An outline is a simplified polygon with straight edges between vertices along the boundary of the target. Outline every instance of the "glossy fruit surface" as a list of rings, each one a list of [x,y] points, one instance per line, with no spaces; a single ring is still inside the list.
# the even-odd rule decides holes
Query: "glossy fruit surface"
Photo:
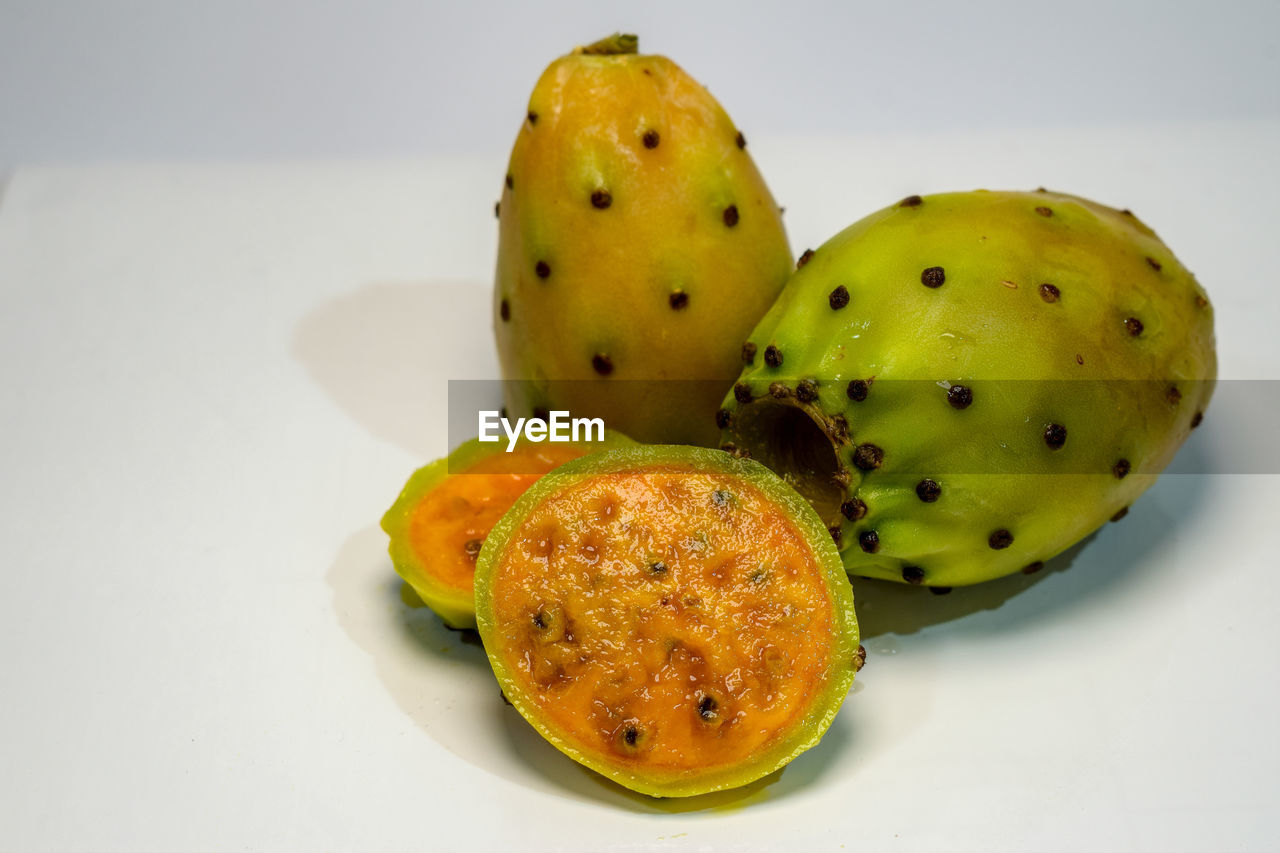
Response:
[[[718,451],[687,447],[657,446],[619,450],[574,461],[536,483],[495,527],[481,555],[476,578],[477,624],[505,696],[562,753],[634,790],[655,796],[685,796],[739,786],[771,773],[819,741],[846,696],[857,666],[858,638],[852,593],[829,535],[808,504],[765,467]]]
[[[453,453],[414,472],[380,524],[390,538],[389,552],[396,571],[423,601],[452,628],[475,627],[473,582],[476,562],[483,543],[493,525],[537,479],[562,464],[587,454],[630,444],[629,438],[608,432],[604,443],[520,443],[512,453],[505,452],[506,442],[484,443],[475,438],[459,446]]]
[[[837,538],[849,573],[937,587],[971,584],[1039,566],[1124,511],[1150,485],[1205,414],[1217,378],[1212,307],[1203,288],[1151,229],[1131,213],[1060,192],[974,192],[909,197],[854,224],[803,258],[780,298],[748,339],[744,369],[718,416],[725,444],[774,468],[812,501]]]
[[[606,424],[644,442],[716,444],[714,413],[737,373],[740,344],[777,296],[791,269],[792,258],[779,211],[736,126],[710,93],[667,57],[636,54],[634,43],[613,39],[555,60],[538,80],[511,155],[499,207],[499,249],[495,274],[494,325],[503,377],[510,380],[507,403],[513,415],[526,416],[540,410],[567,409],[580,416],[603,417]]]

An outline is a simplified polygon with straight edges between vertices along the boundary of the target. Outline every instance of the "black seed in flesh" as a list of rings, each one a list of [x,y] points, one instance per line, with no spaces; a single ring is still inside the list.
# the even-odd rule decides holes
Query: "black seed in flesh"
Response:
[[[1150,257],[1146,257],[1146,261],[1150,267],[1154,270],[1158,272],[1162,270],[1162,264]]]
[[[1171,405],[1177,405],[1182,400],[1182,395],[1179,389],[1175,386],[1170,386],[1166,392],[1166,400]]]
[[[791,389],[783,382],[778,381],[770,384],[769,389],[770,395],[776,399],[784,399],[792,395]]]
[[[649,149],[653,149],[658,146],[660,139],[659,133],[655,130],[651,129],[650,130],[646,130],[642,137],[642,142],[645,148]]]
[[[736,144],[739,149],[744,149],[746,146],[746,141],[744,135],[740,131],[736,133],[735,141]]]
[[[724,224],[728,227],[733,227],[737,225],[739,221],[739,212],[736,205],[729,205],[724,210],[722,216]]]
[[[799,257],[797,261],[796,268],[799,269],[803,267],[811,260],[815,253],[812,249],[806,249]]]
[[[747,342],[743,344],[741,351],[741,359],[744,363],[749,365],[754,363],[754,358],[757,351],[757,345],[751,342]]]
[[[846,389],[846,394],[848,398],[856,402],[863,402],[867,397],[870,385],[866,380],[856,379],[850,381]]]
[[[718,428],[725,429],[729,427],[732,422],[732,414],[726,409],[721,408],[716,412],[716,423]]]
[[[860,499],[854,498],[843,502],[840,509],[843,515],[848,519],[852,521],[860,520],[866,516],[867,512],[867,505]]]
[[[1136,337],[1142,334],[1144,327],[1143,323],[1138,319],[1134,317],[1129,317],[1124,320],[1124,325],[1130,336]]]
[[[753,398],[750,386],[744,383],[737,383],[734,387],[734,395],[738,403],[743,404],[747,404],[751,402]]]
[[[1065,427],[1059,424],[1054,423],[1046,424],[1043,430],[1043,438],[1047,446],[1053,450],[1057,450],[1064,446],[1067,436],[1067,431]]]
[[[592,366],[599,375],[604,376],[610,375],[614,371],[614,366],[612,360],[609,355],[602,353],[597,353],[592,358]]]
[[[859,533],[858,538],[860,548],[865,552],[871,554],[876,553],[879,549],[879,540],[878,533],[874,530],[867,530]]]
[[[1050,217],[1053,215],[1053,211],[1047,207],[1042,206],[1035,208],[1036,213],[1042,216],[1046,217]]]
[[[546,630],[549,624],[546,619],[545,615],[542,611],[538,611],[532,618],[532,622],[535,627],[540,630]]]
[[[1124,458],[1120,458],[1114,465],[1112,470],[1114,475],[1117,479],[1122,479],[1126,477],[1130,471],[1131,467],[1130,462]]]
[[[1054,303],[1058,301],[1061,294],[1058,287],[1050,283],[1042,283],[1039,287],[1039,292],[1042,299],[1048,303]]]
[[[503,321],[509,321],[510,317],[510,308],[509,301],[505,298],[500,301],[500,316]]]
[[[927,478],[920,481],[916,487],[916,494],[921,501],[928,503],[936,502],[939,498],[941,494],[941,487],[936,481]]]
[[[482,549],[483,539],[476,538],[467,541],[463,547],[464,553],[468,559],[474,561]]]
[[[915,566],[907,566],[902,569],[902,579],[906,582],[913,585],[918,585],[924,582],[925,573],[922,568]]]
[[[874,444],[866,443],[858,446],[855,450],[853,456],[853,462],[860,470],[867,471],[878,469],[883,464],[883,450]]]
[[[963,410],[970,406],[973,400],[973,395],[971,389],[964,385],[955,384],[950,386],[947,392],[947,399],[949,404],[954,408],[958,410]]]
[[[1202,423],[1203,419],[1203,412],[1196,412],[1193,417],[1190,423],[1191,429],[1195,429]]]
[[[951,593],[953,588],[952,587],[938,586],[933,587],[929,587],[931,593],[935,595],[946,595]]]
[[[797,385],[795,393],[798,400],[802,402],[812,402],[818,398],[816,383],[810,379],[803,379]]]
[[[668,567],[663,561],[656,561],[649,564],[647,568],[648,572],[652,575],[657,576],[666,574],[668,571]]]
[[[718,703],[712,696],[704,694],[698,703],[697,710],[699,717],[704,721],[709,722],[714,720],[717,715]]]
[[[509,190],[514,188],[514,180],[512,175],[509,172],[505,177],[505,185]]]
[[[842,529],[838,526],[833,526],[828,529],[837,548],[840,548],[842,544]]]
[[[677,289],[669,294],[669,305],[674,310],[681,310],[687,307],[689,300],[688,294],[682,290]]]
[[[899,207],[909,208],[921,205],[923,200],[920,195],[910,195],[899,202]]]
[[[529,111],[527,115],[528,121],[532,124],[536,124],[538,118],[538,114],[533,111]]]
[[[783,362],[783,355],[781,351],[776,345],[771,344],[766,347],[764,358],[765,362],[769,367],[778,368]]]
[[[840,285],[830,292],[828,300],[830,308],[834,310],[838,310],[847,306],[850,300],[850,296],[847,289],[844,285]]]
[[[860,644],[853,658],[853,668],[855,673],[861,671],[865,664],[867,656],[867,653],[864,646]]]
[[[1009,547],[1015,539],[1009,530],[1001,528],[991,533],[988,540],[989,547],[994,550],[1001,550]]]
[[[1026,566],[1021,570],[1023,574],[1033,574],[1044,568],[1044,561],[1036,561]]]
[[[628,726],[624,729],[623,736],[623,740],[626,745],[631,747],[635,747],[638,741],[639,733],[637,728],[633,726]]]
[[[927,287],[935,289],[942,286],[945,282],[945,270],[941,267],[936,266],[924,269],[921,275],[921,283]]]
[[[1129,507],[1126,506],[1117,511],[1110,519],[1111,522],[1117,522],[1124,518],[1129,513]]]
[[[551,270],[548,264],[544,261],[539,260],[535,265],[535,272],[538,277],[544,279],[550,276]]]
[[[612,203],[612,195],[606,190],[598,189],[592,192],[590,199],[593,206],[597,209],[606,209],[610,207]]]
[[[829,425],[829,432],[837,441],[846,442],[849,436],[849,426],[846,417],[842,414],[836,414],[830,418]]]

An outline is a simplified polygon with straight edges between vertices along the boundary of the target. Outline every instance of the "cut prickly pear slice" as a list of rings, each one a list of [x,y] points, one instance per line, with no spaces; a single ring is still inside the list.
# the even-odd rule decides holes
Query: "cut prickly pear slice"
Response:
[[[569,463],[536,483],[494,528],[480,557],[476,578],[477,624],[504,694],[540,733],[569,757],[633,790],[655,796],[685,796],[741,786],[783,766],[820,739],[849,691],[860,658],[852,592],[829,534],[805,500],[762,465],[717,451],[685,447],[658,446],[612,451]]]
[[[452,628],[475,627],[473,580],[476,561],[485,538],[495,523],[536,480],[561,464],[590,453],[631,444],[629,438],[607,431],[603,443],[519,443],[512,452],[506,452],[506,442],[482,443],[475,438],[459,446],[453,453],[414,472],[398,498],[381,520],[382,529],[391,537],[389,552],[396,571],[418,596]]]

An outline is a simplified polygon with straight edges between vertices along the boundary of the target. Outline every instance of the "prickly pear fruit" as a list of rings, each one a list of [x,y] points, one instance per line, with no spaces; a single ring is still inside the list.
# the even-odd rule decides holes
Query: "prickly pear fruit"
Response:
[[[476,561],[484,541],[493,525],[538,478],[566,462],[594,452],[631,445],[631,441],[620,433],[606,432],[602,442],[544,444],[521,441],[512,452],[505,452],[506,442],[484,443],[475,438],[459,446],[451,454],[415,471],[397,499],[384,515],[380,525],[390,537],[389,551],[395,570],[423,601],[449,626],[458,629],[475,627],[474,576]]]
[[[616,36],[558,59],[546,69],[533,92],[512,153],[499,206],[500,238],[494,297],[495,329],[503,377],[525,381],[507,383],[507,408],[522,416],[541,409],[569,409],[576,415],[596,417],[641,441],[716,444],[713,414],[738,371],[738,346],[777,296],[791,269],[791,255],[778,209],[732,121],[712,96],[668,58],[637,54],[634,37]]]
[[[478,628],[503,693],[534,728],[569,757],[633,790],[654,796],[686,796],[744,785],[779,768],[820,739],[838,710],[861,663],[851,589],[826,529],[803,498],[763,466],[722,452],[694,447],[652,446],[610,451],[570,462],[534,484],[492,530],[476,570]]]
[[[1216,376],[1212,310],[1202,288],[1153,232],[1132,214],[1061,193],[979,192],[908,198],[849,227],[813,253],[807,252],[777,303],[752,333],[744,350],[745,370],[717,416],[725,446],[750,455],[779,471],[813,502],[837,541],[849,573],[947,588],[1035,569],[1112,518],[1116,519],[1151,484],[1204,414]]]

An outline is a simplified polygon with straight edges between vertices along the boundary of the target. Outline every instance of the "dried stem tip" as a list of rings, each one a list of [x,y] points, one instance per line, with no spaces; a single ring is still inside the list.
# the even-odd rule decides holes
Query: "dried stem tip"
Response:
[[[613,55],[636,54],[638,50],[638,36],[631,34],[616,33],[588,45],[578,47],[572,52],[576,55]]]

